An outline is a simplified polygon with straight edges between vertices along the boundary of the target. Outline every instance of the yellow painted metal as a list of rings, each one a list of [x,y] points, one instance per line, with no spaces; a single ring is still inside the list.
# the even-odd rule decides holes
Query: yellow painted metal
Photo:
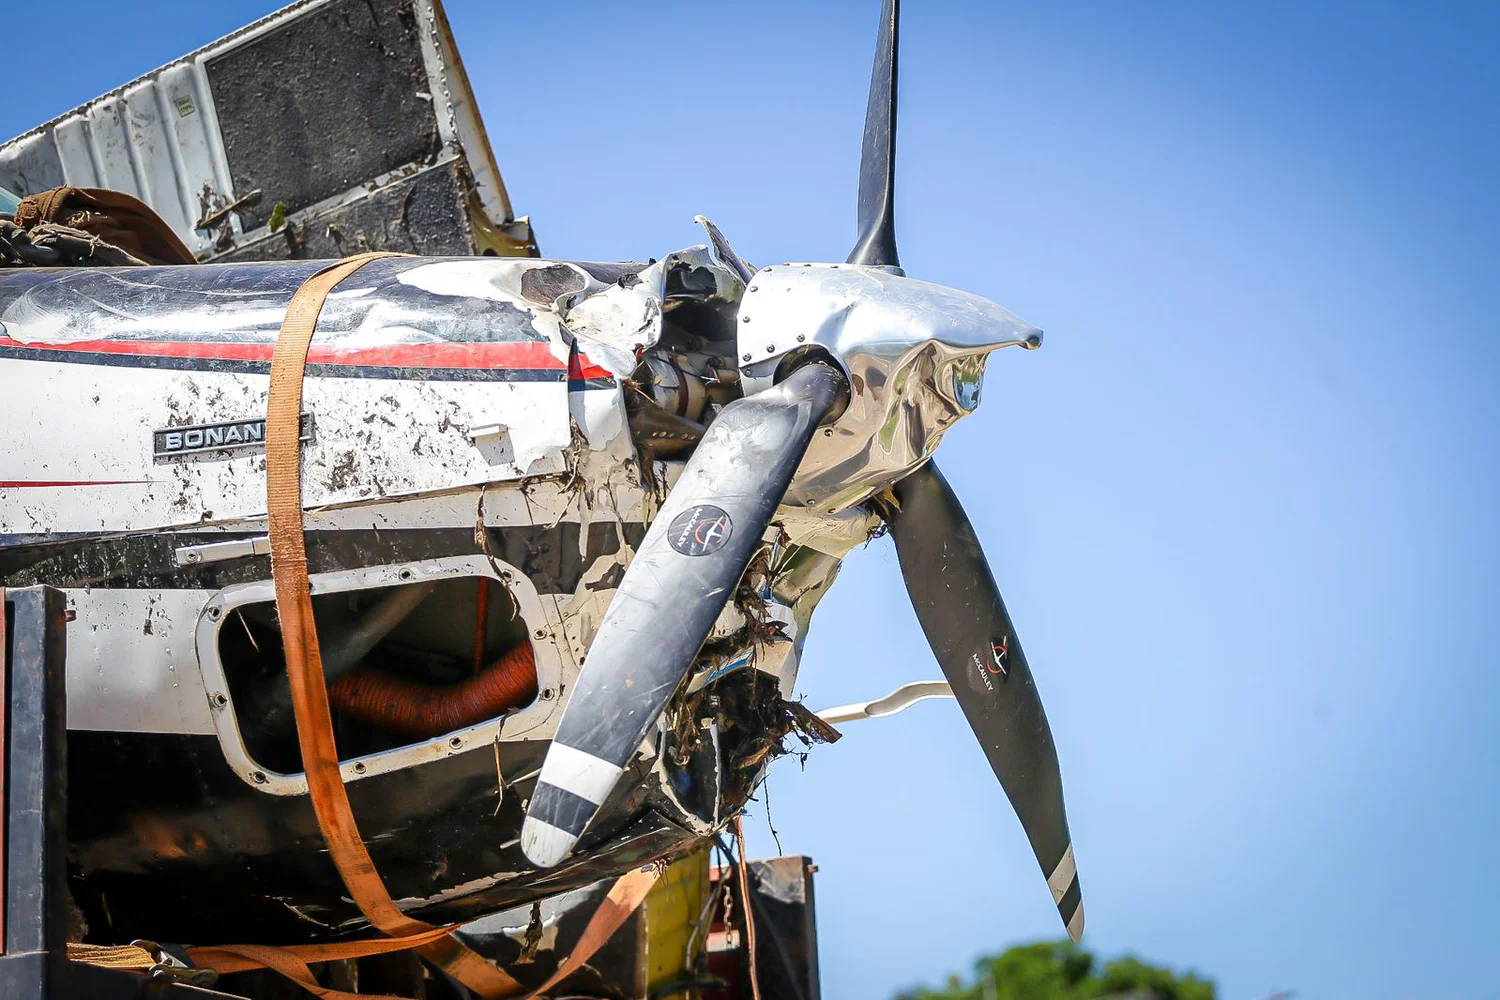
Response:
[[[645,903],[646,966],[648,993],[669,984],[691,979],[695,958],[705,949],[706,927],[693,939],[697,922],[707,903],[711,889],[709,870],[709,850],[706,844],[702,849],[674,862],[652,890]],[[694,994],[684,992],[663,995],[662,1000],[689,1000]],[[694,954],[688,955],[691,942]]]

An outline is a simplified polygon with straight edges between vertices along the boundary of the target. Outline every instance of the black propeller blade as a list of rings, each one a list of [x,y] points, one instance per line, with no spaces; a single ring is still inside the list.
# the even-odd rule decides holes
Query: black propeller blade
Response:
[[[522,830],[522,850],[533,863],[546,867],[559,863],[581,835],[630,758],[688,672],[692,662],[748,565],[819,424],[834,406],[844,386],[843,376],[828,365],[810,362],[778,385],[732,403],[713,421],[638,549],[596,634],[543,765]]]
[[[970,725],[1023,825],[1071,939],[1080,940],[1085,917],[1065,811],[1059,765],[1053,740],[1029,666],[973,528],[956,496],[931,461],[896,484],[894,492],[901,509],[889,521],[905,583],[927,638]]]
[[[896,131],[899,15],[900,0],[884,0],[866,113],[860,169],[858,201],[858,239],[846,263],[899,266],[894,227],[894,187]]]

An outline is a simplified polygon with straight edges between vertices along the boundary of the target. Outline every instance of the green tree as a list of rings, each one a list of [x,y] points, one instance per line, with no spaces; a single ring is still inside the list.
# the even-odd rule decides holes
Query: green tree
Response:
[[[894,1000],[1111,1000],[1217,1000],[1214,983],[1191,972],[1183,974],[1128,956],[1100,964],[1092,954],[1067,940],[1016,946],[998,955],[981,957],[975,964],[972,980],[950,975],[944,988],[918,988],[899,993]]]

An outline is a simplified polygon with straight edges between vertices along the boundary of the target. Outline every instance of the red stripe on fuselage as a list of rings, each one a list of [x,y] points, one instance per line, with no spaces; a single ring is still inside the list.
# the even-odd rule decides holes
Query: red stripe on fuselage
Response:
[[[521,342],[451,342],[387,345],[375,347],[342,347],[313,344],[308,355],[308,364],[396,367],[401,368],[568,370],[573,367],[554,356],[547,342],[529,341]],[[275,345],[269,343],[148,341],[140,340],[99,340],[58,343],[38,342],[24,343],[0,335],[0,346],[66,352],[269,362]],[[571,377],[589,379],[611,377],[609,372],[578,354],[578,369],[569,371]]]
[[[73,487],[144,484],[150,481],[0,481],[0,489],[36,488],[41,487]]]

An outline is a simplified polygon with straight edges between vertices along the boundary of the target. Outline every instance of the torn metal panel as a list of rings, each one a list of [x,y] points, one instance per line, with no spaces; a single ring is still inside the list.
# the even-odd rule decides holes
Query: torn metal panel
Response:
[[[558,308],[571,333],[602,348],[598,353],[600,363],[619,376],[629,375],[636,367],[638,352],[656,345],[663,332],[663,314],[687,299],[734,308],[743,296],[744,282],[731,270],[719,263],[704,246],[695,246],[667,254],[659,261],[615,281],[596,294],[566,296]]]

